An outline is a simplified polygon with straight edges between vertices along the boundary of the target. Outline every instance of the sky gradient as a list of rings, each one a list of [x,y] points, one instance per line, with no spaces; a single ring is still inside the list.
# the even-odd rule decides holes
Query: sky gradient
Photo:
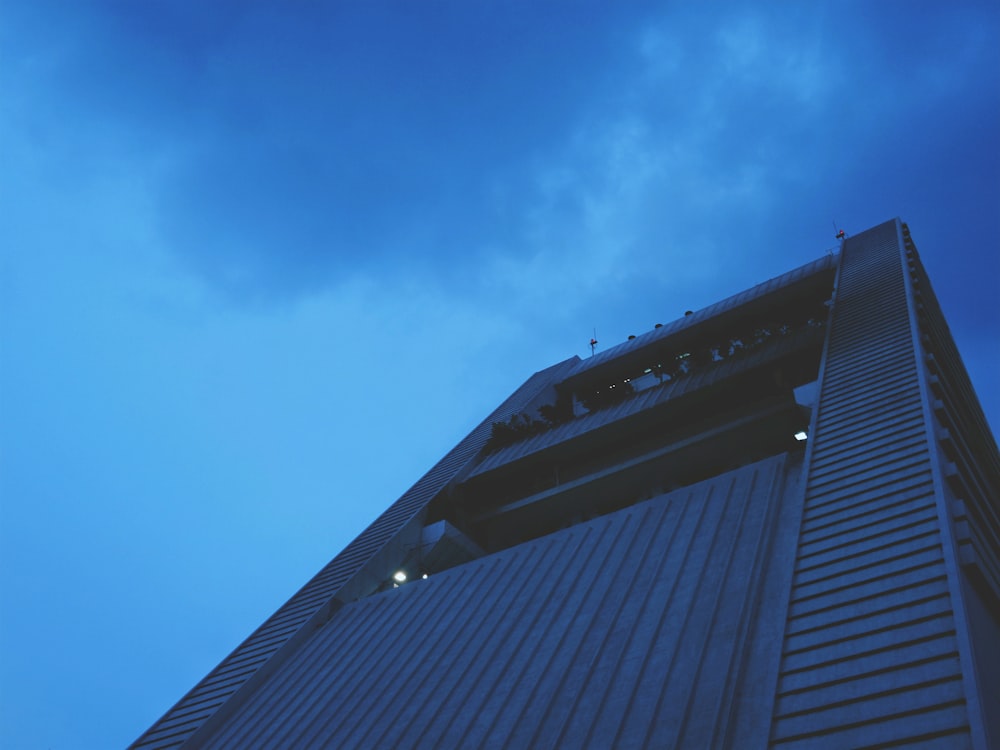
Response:
[[[555,2],[322,3],[8,0],[0,9],[0,741],[3,748],[112,748],[131,742],[533,372],[587,349],[592,331],[606,347],[812,260],[835,248],[834,224],[852,234],[898,215],[908,223],[994,432],[1000,424],[1000,255],[994,227],[1000,212],[1000,7],[995,3],[838,2],[737,4]]]

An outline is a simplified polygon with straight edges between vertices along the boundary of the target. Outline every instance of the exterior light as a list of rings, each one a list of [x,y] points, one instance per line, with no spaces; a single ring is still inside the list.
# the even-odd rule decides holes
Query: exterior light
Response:
[[[807,433],[804,431],[799,431],[794,434],[794,438],[799,441],[803,441],[807,439]]]
[[[398,571],[393,575],[393,579],[398,583],[404,583],[407,579],[407,574],[403,571]]]
[[[428,574],[426,573],[425,572],[422,576],[422,579],[426,579],[428,578]]]

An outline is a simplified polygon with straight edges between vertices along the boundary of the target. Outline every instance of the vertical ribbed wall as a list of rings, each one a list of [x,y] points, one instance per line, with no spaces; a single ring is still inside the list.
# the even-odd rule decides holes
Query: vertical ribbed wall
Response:
[[[267,666],[272,666],[284,647],[289,644],[386,545],[479,453],[489,437],[493,421],[502,421],[521,410],[543,389],[559,378],[575,361],[575,357],[538,373],[531,378],[353,541],[132,745],[134,749],[162,750],[181,746],[225,708],[230,711],[232,705],[224,705]]]
[[[759,681],[741,665],[749,648],[760,650],[767,661],[777,657],[776,639],[753,643],[761,622],[781,618],[762,606],[772,577],[783,578],[767,566],[775,546],[792,547],[795,541],[778,533],[782,510],[799,495],[797,457],[776,456],[382,593],[348,604],[278,671],[207,743],[209,749],[280,748],[396,749],[413,748],[695,748],[744,747],[746,722],[740,722],[735,708]]]
[[[943,476],[940,516],[955,536],[953,553],[960,568],[953,578],[961,595],[966,632],[958,629],[963,655],[969,657],[963,663],[973,736],[981,747],[1000,748],[1000,637],[1000,454],[963,364],[906,224],[902,224],[903,242],[912,286],[917,326],[922,345],[932,425]]]
[[[845,241],[817,412],[814,422],[805,500],[772,728],[772,748],[807,747],[811,750],[890,746],[958,748],[971,746],[951,598],[946,574],[924,414],[897,223],[893,220]]]
[[[959,559],[976,576],[995,601],[1000,594],[1000,455],[995,442],[907,227],[903,224],[904,245],[910,274],[914,288],[918,326],[925,349],[925,362],[937,429],[936,435],[946,459],[945,476],[958,502],[950,509],[958,522]]]

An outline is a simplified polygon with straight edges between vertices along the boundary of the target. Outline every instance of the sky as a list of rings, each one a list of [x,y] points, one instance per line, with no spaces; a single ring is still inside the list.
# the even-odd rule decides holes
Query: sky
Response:
[[[1000,212],[1000,5],[988,2],[630,3],[454,0],[346,2],[6,0],[0,5],[0,746],[14,750],[124,747],[150,725],[532,373],[574,355],[587,356],[594,330],[602,349],[813,260],[836,248],[835,227],[854,234],[897,215],[908,223],[993,430],[1000,426],[1000,253],[994,227]]]

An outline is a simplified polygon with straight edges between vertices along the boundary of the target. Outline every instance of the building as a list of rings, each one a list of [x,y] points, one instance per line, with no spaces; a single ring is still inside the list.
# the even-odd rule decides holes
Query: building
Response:
[[[133,744],[133,748],[405,747],[978,748],[1000,747],[1000,457],[905,224],[896,219],[844,240],[838,252],[583,360],[574,357],[535,374]]]

